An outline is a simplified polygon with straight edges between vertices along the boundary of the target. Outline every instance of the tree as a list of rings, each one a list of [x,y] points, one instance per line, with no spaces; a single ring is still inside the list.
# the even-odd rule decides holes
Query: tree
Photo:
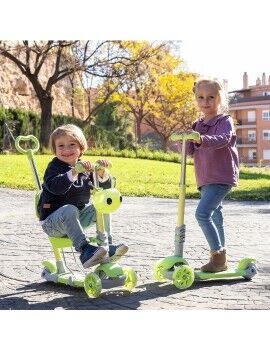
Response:
[[[143,50],[132,57],[129,56],[129,49],[132,45],[132,42],[112,41],[53,41],[30,41],[26,40],[16,42],[0,41],[0,54],[12,61],[20,70],[23,75],[29,80],[32,85],[40,104],[41,112],[41,127],[40,142],[42,148],[47,148],[51,131],[52,107],[53,102],[52,91],[55,84],[61,80],[77,72],[83,74],[90,75],[100,79],[104,78],[123,77],[131,67],[137,66],[142,62],[155,54],[155,50]],[[51,74],[45,81],[41,81],[41,72],[43,68],[49,60],[52,64],[52,69]]]
[[[105,145],[109,145],[115,148],[119,149],[123,149],[129,147],[131,142],[129,132],[129,125],[130,121],[127,116],[125,111],[121,111],[121,105],[116,102],[107,102],[100,108],[95,117],[95,125],[93,125],[92,130],[95,137],[96,143],[99,147],[104,147]]]
[[[158,81],[155,87],[156,93],[149,102],[149,112],[145,119],[145,123],[152,127],[159,136],[164,150],[167,151],[169,138],[174,133],[180,131],[185,131],[191,127],[196,114],[196,108],[194,103],[192,89],[195,79],[194,75],[190,73],[181,72],[177,74],[171,74],[159,77]]]
[[[126,75],[124,84],[121,84],[121,90],[113,95],[113,99],[121,102],[124,108],[134,116],[136,140],[140,145],[142,139],[141,130],[141,125],[150,112],[150,107],[149,102],[155,95],[156,85],[159,77],[165,74],[172,73],[181,64],[181,60],[175,57],[171,52],[173,45],[174,44],[168,41],[165,45],[158,47],[157,53],[144,62],[130,70],[128,75]],[[130,55],[131,57],[142,50],[150,44],[146,42],[137,42],[135,46],[130,51]]]

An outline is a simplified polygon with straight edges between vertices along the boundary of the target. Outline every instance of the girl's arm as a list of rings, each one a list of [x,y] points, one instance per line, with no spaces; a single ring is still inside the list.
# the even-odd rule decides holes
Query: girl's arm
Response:
[[[200,148],[204,148],[219,149],[228,146],[232,139],[233,135],[235,135],[232,118],[229,116],[222,118],[219,124],[217,129],[217,133],[214,135],[201,135],[201,143]]]
[[[194,152],[195,148],[195,146],[193,142],[191,141],[187,141],[186,146],[186,151],[187,155],[192,156]]]

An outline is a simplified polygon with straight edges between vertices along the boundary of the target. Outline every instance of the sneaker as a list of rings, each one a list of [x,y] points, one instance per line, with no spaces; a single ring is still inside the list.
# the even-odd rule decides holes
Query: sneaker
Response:
[[[121,243],[117,245],[110,244],[112,245],[109,245],[109,257],[111,262],[115,262],[119,260],[123,255],[127,253],[128,249],[128,246],[122,243]]]
[[[98,247],[88,244],[82,248],[82,251],[80,255],[80,260],[84,268],[87,268],[92,266],[97,265],[101,263],[102,259],[107,253],[106,249],[103,247]]]

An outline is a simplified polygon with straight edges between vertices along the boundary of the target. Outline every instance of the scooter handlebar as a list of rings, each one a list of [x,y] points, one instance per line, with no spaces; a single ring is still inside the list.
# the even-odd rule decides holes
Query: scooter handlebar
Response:
[[[186,132],[179,134],[175,134],[171,135],[170,139],[173,141],[193,140],[198,141],[200,140],[200,133],[195,131],[191,132]]]
[[[77,163],[74,168],[75,168],[76,172],[79,173],[85,172],[86,170],[81,163]],[[100,164],[96,162],[94,165],[94,170],[98,170],[104,168],[104,166],[103,166]],[[109,160],[108,162],[108,166],[105,168],[109,168],[109,170],[112,166],[112,164]]]
[[[38,139],[33,135],[29,135],[25,136],[18,136],[15,141],[15,146],[18,151],[23,154],[27,154],[31,149],[34,154],[35,153],[38,152],[40,145]],[[30,149],[27,150],[21,147],[20,144],[21,141],[32,141],[34,144],[34,148]]]

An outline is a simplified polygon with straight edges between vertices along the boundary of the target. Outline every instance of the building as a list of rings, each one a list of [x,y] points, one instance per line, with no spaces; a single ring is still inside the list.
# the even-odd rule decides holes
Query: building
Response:
[[[246,71],[243,76],[243,87],[242,89],[230,92],[230,101],[229,105],[230,113],[236,123],[237,143],[240,162],[248,165],[259,166],[257,165],[270,166],[270,75],[267,80],[264,72],[261,79],[257,77],[256,85],[248,85],[248,75]]]

